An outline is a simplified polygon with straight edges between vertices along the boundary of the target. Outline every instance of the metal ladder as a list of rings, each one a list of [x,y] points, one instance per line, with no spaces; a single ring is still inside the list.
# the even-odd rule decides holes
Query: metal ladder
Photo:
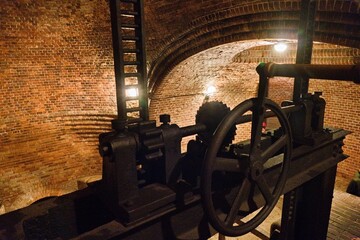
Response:
[[[113,47],[117,103],[118,119],[112,120],[112,128],[118,130],[125,129],[127,125],[133,123],[148,119],[148,104],[147,81],[147,75],[144,37],[143,12],[143,0],[110,0],[111,23],[112,31]]]

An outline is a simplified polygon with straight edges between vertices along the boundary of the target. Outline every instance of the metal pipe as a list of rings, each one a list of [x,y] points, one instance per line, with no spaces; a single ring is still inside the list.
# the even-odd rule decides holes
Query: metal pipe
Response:
[[[317,8],[317,0],[301,0],[301,7],[298,31],[298,38],[296,58],[296,64],[310,64],[312,57],[313,41],[315,25],[315,19]],[[299,102],[302,96],[308,93],[309,83],[309,78],[305,78],[299,76],[294,78],[293,99],[294,102]]]
[[[206,125],[204,124],[195,124],[197,125],[188,126],[180,128],[181,133],[182,137],[193,135],[202,132],[206,131]],[[292,105],[290,106],[282,107],[282,111],[286,114],[297,111],[301,109],[302,109],[303,105]],[[253,121],[252,120],[252,115],[251,114],[247,115],[241,116],[235,124],[239,124],[249,122]],[[274,117],[276,115],[272,111],[268,111],[264,114],[264,118]]]
[[[181,133],[182,137],[193,135],[198,133],[203,132],[206,130],[206,126],[203,124],[195,124],[197,125],[188,126],[180,128]]]
[[[265,74],[266,77],[273,77],[277,76],[290,77],[299,77],[320,79],[335,80],[352,81],[357,84],[360,84],[360,65],[323,65],[301,64],[283,64],[268,63],[259,65],[260,70],[259,74]]]

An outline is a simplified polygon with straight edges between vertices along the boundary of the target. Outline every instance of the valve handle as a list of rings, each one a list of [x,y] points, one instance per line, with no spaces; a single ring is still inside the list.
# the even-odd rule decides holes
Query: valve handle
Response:
[[[247,233],[254,229],[262,222],[266,219],[276,204],[284,188],[291,159],[292,139],[290,125],[286,116],[278,105],[272,101],[267,99],[263,100],[263,104],[259,104],[258,98],[252,98],[241,103],[230,112],[222,121],[215,132],[205,157],[201,175],[201,196],[204,209],[212,226],[221,234],[229,236],[239,236]],[[228,132],[238,121],[238,119],[249,111],[252,111],[252,120],[250,149],[244,163],[244,159],[226,159],[220,150],[222,149],[222,143]],[[265,149],[261,149],[262,124],[266,110],[271,110],[277,118],[281,127],[280,135]],[[241,206],[250,202],[251,194],[254,190],[256,187],[262,198],[264,204],[259,212],[252,218],[245,223],[239,221],[242,216]],[[276,163],[280,166],[279,171],[271,181],[275,181],[275,187],[270,187],[269,182],[264,173],[268,170],[269,160],[280,152],[284,153]],[[237,163],[232,167],[223,167],[226,162]],[[232,187],[232,191],[224,190],[225,186],[229,186],[229,183]],[[219,199],[228,203],[229,204],[219,204]]]

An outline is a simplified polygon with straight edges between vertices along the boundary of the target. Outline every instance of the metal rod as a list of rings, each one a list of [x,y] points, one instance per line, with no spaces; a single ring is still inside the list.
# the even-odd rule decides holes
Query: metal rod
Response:
[[[149,120],[149,116],[148,95],[148,87],[147,89],[148,81],[147,74],[146,59],[145,36],[145,31],[144,8],[144,0],[138,0],[136,5],[135,3],[136,11],[141,15],[137,18],[135,18],[136,24],[140,25],[140,28],[136,28],[136,36],[139,36],[139,41],[136,41],[136,48],[140,50],[137,54],[137,59],[142,63],[138,67],[137,71],[142,74],[139,80],[139,86],[140,84],[139,93],[139,104],[141,108],[140,117],[144,120]]]
[[[296,58],[296,64],[309,64],[311,63],[313,43],[313,38],[315,25],[316,5],[317,0],[301,0],[301,6],[300,17],[298,33],[298,42]],[[305,76],[296,76],[294,81],[293,100],[294,102],[298,102],[303,94],[308,93],[309,82],[309,78]]]
[[[197,125],[188,126],[180,128],[181,133],[182,137],[189,136],[202,132],[206,131],[206,125],[202,124],[195,124]],[[298,111],[304,107],[301,105],[292,105],[290,106],[282,107],[282,111],[286,114],[293,112]],[[236,123],[237,124],[245,123],[247,122],[251,122],[252,120],[252,114],[248,114],[250,115],[245,115],[240,117]],[[267,118],[277,116],[272,111],[268,111],[264,114],[264,118]]]
[[[300,64],[282,64],[268,63],[261,66],[264,68],[262,72],[268,77],[273,77],[277,76],[290,77],[303,76],[301,77],[320,79],[335,80],[352,81],[357,84],[360,84],[360,65],[322,65]]]
[[[202,132],[204,132],[206,130],[206,126],[203,124],[195,124],[197,125],[188,126],[180,128],[182,137],[189,136]]]

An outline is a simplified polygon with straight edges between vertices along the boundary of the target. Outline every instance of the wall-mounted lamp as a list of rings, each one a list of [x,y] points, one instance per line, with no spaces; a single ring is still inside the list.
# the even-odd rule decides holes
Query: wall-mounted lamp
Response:
[[[288,47],[287,44],[286,44],[283,42],[279,42],[275,44],[274,47],[275,51],[280,53],[284,52],[287,48]]]
[[[211,85],[212,86],[210,86],[206,89],[205,94],[207,96],[211,96],[216,92],[216,88],[215,87]]]
[[[210,96],[211,96],[216,92],[216,88],[214,86],[210,85],[206,90],[204,94],[205,94],[205,99],[204,97],[203,103],[207,102],[208,101]]]

